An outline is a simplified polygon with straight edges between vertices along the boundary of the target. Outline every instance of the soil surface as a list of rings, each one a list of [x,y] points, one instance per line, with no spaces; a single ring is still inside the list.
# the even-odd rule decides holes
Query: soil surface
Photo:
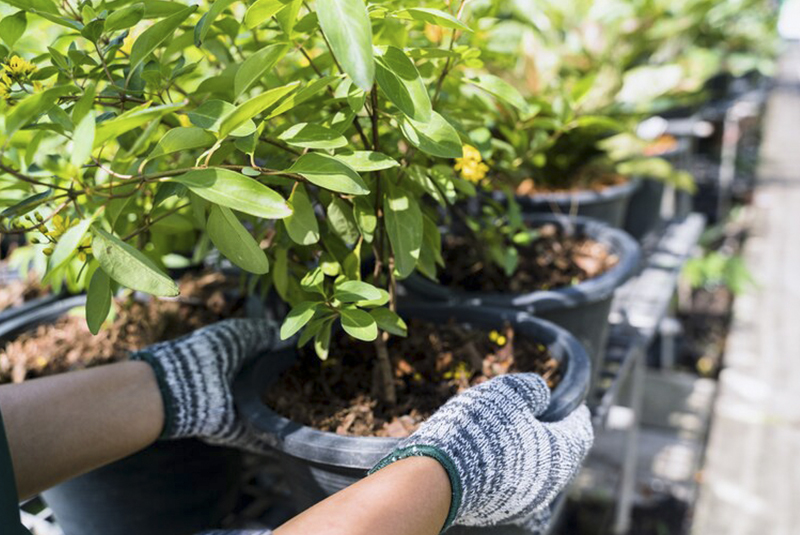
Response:
[[[552,389],[560,379],[557,361],[551,357],[547,346],[522,338],[515,338],[513,329],[509,327],[491,332],[467,329],[455,323],[435,324],[413,320],[409,324],[409,338],[391,337],[388,343],[398,398],[396,406],[389,406],[378,399],[373,376],[377,359],[374,344],[357,341],[347,336],[336,337],[328,359],[323,362],[309,348],[301,350],[298,362],[283,375],[266,393],[264,401],[278,413],[292,420],[317,429],[345,435],[395,437],[406,437],[452,396],[492,377],[510,372],[529,371],[541,373]]]
[[[41,325],[6,345],[0,352],[0,383],[21,382],[27,378],[49,375],[127,359],[129,354],[157,342],[176,338],[211,323],[236,316],[241,307],[240,299],[230,299],[231,282],[218,272],[205,275],[187,275],[180,282],[181,297],[173,299],[150,299],[143,301],[115,301],[113,326],[103,328],[96,336],[90,334],[82,309],[64,316],[52,324]]]
[[[620,185],[628,182],[628,177],[602,169],[587,167],[578,172],[574,178],[564,182],[571,186],[565,187],[559,185],[534,181],[534,178],[528,178],[521,181],[516,187],[515,194],[522,196],[536,196],[537,194],[560,193],[571,193],[588,190],[593,191],[601,191],[609,187]]]
[[[19,306],[28,301],[45,296],[49,292],[49,288],[41,284],[40,279],[35,273],[30,272],[26,279],[16,279],[11,281],[0,288],[0,311],[13,307]]]
[[[600,275],[617,264],[618,258],[610,252],[605,245],[585,237],[569,235],[557,226],[550,224],[538,228],[537,237],[530,245],[519,247],[519,266],[510,280],[500,267],[493,263],[484,263],[485,255],[481,254],[480,245],[473,240],[453,235],[443,236],[442,253],[447,269],[440,274],[440,283],[468,291],[482,291],[523,293],[569,286]]]

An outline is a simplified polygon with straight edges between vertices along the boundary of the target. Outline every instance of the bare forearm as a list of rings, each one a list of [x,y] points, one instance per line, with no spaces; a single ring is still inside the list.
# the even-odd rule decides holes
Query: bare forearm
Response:
[[[451,492],[449,480],[445,471],[436,460],[425,457],[410,457],[386,467],[369,477],[343,490],[294,518],[275,531],[275,535],[305,535],[311,533],[321,533],[331,535],[437,535],[444,525],[450,506]]]
[[[13,462],[19,495],[23,499],[62,481],[132,454],[153,443],[163,428],[164,417],[162,399],[152,370],[148,364],[141,362],[126,362],[97,368],[29,381],[21,384],[0,386],[0,402]]]

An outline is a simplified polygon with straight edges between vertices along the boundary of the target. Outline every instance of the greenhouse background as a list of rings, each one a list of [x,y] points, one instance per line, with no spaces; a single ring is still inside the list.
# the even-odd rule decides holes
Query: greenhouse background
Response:
[[[524,523],[464,510],[512,491],[486,486],[475,496],[458,458],[471,448],[432,454],[449,476],[447,534],[565,535],[798,534],[800,379],[800,232],[800,0],[444,0],[420,2],[345,0],[0,0],[0,397],[17,484],[20,520],[32,535],[193,535],[215,529],[234,534],[292,533],[290,519],[367,482],[431,432],[430,417],[511,374],[541,374],[547,401],[530,416],[545,427],[576,419],[586,405],[594,441],[567,437],[568,446],[518,443],[517,459],[551,450],[549,473],[538,461],[504,484],[522,486],[526,478],[552,477],[554,489]],[[18,437],[22,389],[132,362],[152,365],[163,404],[163,429],[145,443],[93,465],[72,444],[103,444],[107,438],[91,436],[91,416],[71,410],[84,398],[98,415],[117,390],[109,380],[31,410]],[[192,365],[195,335],[234,322],[261,322],[256,343],[249,328],[209,337],[214,371]],[[30,493],[19,477],[31,465],[48,466],[56,453],[68,470]],[[469,417],[495,443],[523,411],[508,398],[497,402],[503,425]],[[228,420],[228,434],[176,431],[191,410]],[[4,440],[0,440],[0,534],[17,535],[16,520],[3,517]],[[135,427],[135,414],[119,412],[109,435]],[[442,523],[412,532],[412,520],[390,533],[439,533]],[[48,434],[54,416],[67,422],[58,434]],[[501,469],[482,458],[476,472]],[[418,480],[420,495],[433,481]]]

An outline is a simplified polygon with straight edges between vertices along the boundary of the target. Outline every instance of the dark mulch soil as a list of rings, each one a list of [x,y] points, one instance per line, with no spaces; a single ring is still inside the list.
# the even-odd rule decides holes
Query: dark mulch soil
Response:
[[[519,248],[519,267],[510,280],[501,269],[493,263],[486,263],[480,249],[481,244],[461,236],[452,235],[444,236],[442,254],[447,268],[440,276],[440,283],[468,291],[486,291],[524,293],[570,286],[599,275],[616,265],[618,258],[603,244],[582,236],[569,235],[556,225],[549,224],[538,228],[538,237],[530,244]]]
[[[558,364],[550,355],[547,346],[521,338],[515,338],[513,330],[509,326],[497,334],[506,338],[504,345],[494,342],[489,332],[467,329],[455,323],[436,325],[419,321],[410,321],[408,338],[392,337],[388,342],[398,396],[397,405],[391,407],[382,402],[373,387],[374,364],[377,360],[374,345],[343,336],[336,338],[327,361],[321,362],[312,350],[303,350],[297,363],[284,374],[266,393],[265,400],[270,407],[291,420],[322,430],[345,435],[406,437],[452,396],[492,377],[510,372],[533,371],[545,376],[552,389],[559,380]]]
[[[214,273],[200,276],[192,274],[180,280],[181,297],[173,299],[150,299],[143,302],[134,301],[116,302],[114,307],[116,316],[111,327],[102,329],[95,337],[89,331],[82,311],[66,315],[52,324],[42,325],[7,344],[0,352],[0,383],[21,382],[27,378],[49,375],[117,361],[125,360],[132,351],[136,351],[154,343],[179,337],[201,327],[223,319],[236,316],[241,307],[239,300],[230,298],[231,283],[220,274]]]

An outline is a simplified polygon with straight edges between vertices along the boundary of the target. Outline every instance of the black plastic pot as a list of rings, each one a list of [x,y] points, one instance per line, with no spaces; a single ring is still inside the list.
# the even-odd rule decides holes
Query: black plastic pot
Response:
[[[294,350],[262,357],[242,373],[234,389],[235,400],[241,416],[252,430],[275,447],[298,508],[305,509],[365,476],[367,471],[398,444],[399,439],[376,437],[354,437],[319,431],[284,418],[267,407],[262,400],[263,393],[295,359]],[[588,356],[577,340],[564,330],[552,324],[519,311],[423,304],[402,306],[399,313],[405,317],[443,323],[452,319],[478,328],[495,329],[508,322],[515,328],[515,334],[536,340],[548,346],[553,357],[561,363],[563,374],[562,381],[553,391],[550,405],[542,419],[558,420],[570,413],[582,403],[588,391],[591,372]]]
[[[643,179],[639,187],[632,197],[628,209],[624,226],[624,230],[639,242],[647,235],[659,227],[662,220],[661,215],[661,207],[665,189],[664,181],[652,179]]]
[[[588,217],[602,221],[615,228],[621,228],[624,223],[630,199],[639,186],[639,180],[632,179],[623,184],[607,187],[601,190],[584,190],[573,192],[543,193],[532,196],[516,196],[516,199],[524,213],[569,215]]]
[[[416,274],[404,280],[402,284],[411,299],[421,299],[475,307],[490,307],[523,310],[535,316],[552,322],[566,329],[577,338],[590,354],[595,375],[602,368],[608,331],[608,317],[615,290],[639,270],[641,253],[639,246],[629,235],[604,223],[592,219],[549,215],[526,215],[526,221],[532,228],[553,222],[566,231],[586,236],[608,247],[611,253],[619,258],[617,265],[599,276],[569,287],[523,294],[496,292],[469,292],[454,288],[447,287]]]
[[[233,506],[237,496],[241,469],[241,454],[235,450],[210,446],[195,440],[177,440],[158,443],[136,454],[58,485],[43,494],[65,535],[193,535],[200,531],[216,527]],[[41,324],[50,323],[74,308],[85,304],[85,296],[75,296],[44,306],[0,324],[0,342],[7,342]]]

